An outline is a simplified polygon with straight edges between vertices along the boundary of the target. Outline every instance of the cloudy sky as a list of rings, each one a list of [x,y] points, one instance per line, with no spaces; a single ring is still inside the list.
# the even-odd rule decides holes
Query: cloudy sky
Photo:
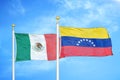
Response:
[[[120,32],[120,0],[0,0],[0,80],[12,80],[12,49],[12,33],[11,24],[16,23],[15,32],[20,33],[31,33],[37,34],[52,33],[56,33],[56,20],[55,18],[58,14],[61,18],[60,21],[60,25],[64,26],[81,27],[99,27],[103,26],[103,27],[107,28],[108,31],[112,40],[113,56],[103,57],[71,57],[65,58],[60,60],[60,80],[120,80],[120,46],[120,40],[119,36]],[[25,61],[23,62],[16,62],[15,65],[15,74],[16,80],[56,80],[56,61]]]

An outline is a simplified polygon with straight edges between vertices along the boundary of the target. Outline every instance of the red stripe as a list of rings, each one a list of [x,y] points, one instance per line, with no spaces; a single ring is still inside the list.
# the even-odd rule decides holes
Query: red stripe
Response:
[[[54,34],[45,34],[46,44],[47,52],[47,56],[48,60],[55,60],[56,58],[56,35]]]
[[[65,56],[105,56],[112,55],[112,48],[111,47],[101,48],[95,48],[83,47],[69,46],[63,46],[61,50],[61,54]]]
[[[48,60],[56,60],[56,34],[45,34],[46,44],[47,52],[47,56]],[[65,56],[61,55],[60,55],[61,58]]]

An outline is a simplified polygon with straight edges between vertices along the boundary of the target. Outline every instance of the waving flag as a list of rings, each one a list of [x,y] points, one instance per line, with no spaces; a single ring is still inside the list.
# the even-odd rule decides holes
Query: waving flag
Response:
[[[112,55],[112,49],[111,40],[106,29],[101,27],[97,28],[76,28],[64,27],[60,27],[61,43],[61,54],[65,56],[105,56]]]
[[[17,45],[17,50],[16,61],[32,60],[56,60],[56,34],[46,34],[42,35],[32,34],[25,34],[15,33]]]

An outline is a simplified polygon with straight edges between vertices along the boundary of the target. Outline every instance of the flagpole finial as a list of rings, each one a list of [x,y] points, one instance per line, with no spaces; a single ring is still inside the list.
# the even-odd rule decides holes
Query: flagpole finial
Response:
[[[59,20],[60,18],[60,16],[56,16],[56,20]]]
[[[15,27],[17,25],[13,24],[12,23],[12,27]]]

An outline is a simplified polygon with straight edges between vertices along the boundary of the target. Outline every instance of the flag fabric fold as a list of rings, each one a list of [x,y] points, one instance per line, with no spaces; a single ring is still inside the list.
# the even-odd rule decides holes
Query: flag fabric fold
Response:
[[[65,56],[107,56],[112,55],[112,49],[111,38],[110,38],[106,29],[101,27],[97,28],[80,28],[66,27],[62,27],[61,25],[60,29],[61,43],[61,54]]]

